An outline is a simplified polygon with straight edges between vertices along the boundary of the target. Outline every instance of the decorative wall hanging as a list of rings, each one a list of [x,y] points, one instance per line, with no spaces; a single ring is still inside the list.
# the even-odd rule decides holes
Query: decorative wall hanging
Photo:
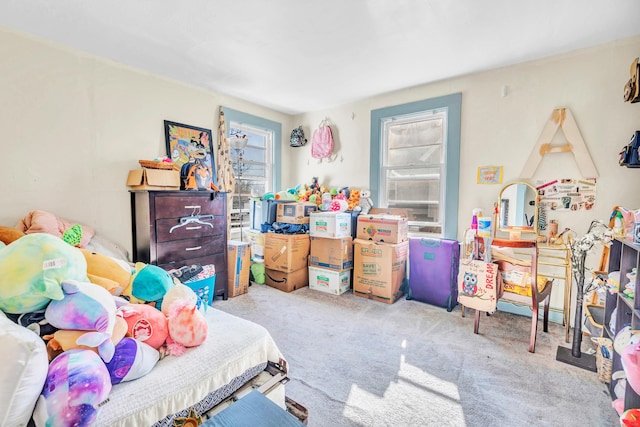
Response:
[[[625,84],[623,97],[625,102],[635,103],[640,101],[640,86],[639,82],[640,78],[640,69],[639,58],[635,58],[631,65],[630,72],[630,77],[629,81]]]
[[[567,211],[590,210],[593,208],[596,197],[596,178],[591,179],[572,179],[538,180],[535,184],[538,191],[539,199],[539,205],[552,211]]]
[[[581,174],[585,178],[596,178],[599,176],[597,170],[575,121],[569,109],[565,108],[560,108],[553,111],[529,157],[520,175],[521,178],[531,178],[543,157],[547,154],[565,152],[572,152]],[[551,145],[552,139],[560,127],[567,141],[566,145]]]
[[[477,184],[502,184],[503,176],[503,166],[482,166],[478,167],[477,176]]]

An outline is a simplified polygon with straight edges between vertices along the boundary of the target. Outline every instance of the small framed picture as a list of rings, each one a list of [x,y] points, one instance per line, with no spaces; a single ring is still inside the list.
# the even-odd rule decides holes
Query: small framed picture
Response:
[[[206,167],[208,167],[214,184],[217,184],[216,179],[216,175],[214,154],[211,130],[165,120],[164,123],[167,154],[177,166],[181,166],[198,158]]]
[[[503,166],[482,166],[478,167],[477,176],[477,184],[502,184],[503,176]]]

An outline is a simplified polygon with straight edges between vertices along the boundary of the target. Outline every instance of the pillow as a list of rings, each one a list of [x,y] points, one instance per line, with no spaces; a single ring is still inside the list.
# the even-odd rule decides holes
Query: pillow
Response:
[[[95,234],[95,230],[85,225],[74,223],[48,212],[40,210],[30,211],[16,226],[18,230],[22,231],[26,234],[39,233],[46,233],[61,238],[73,246],[84,248]]]
[[[27,425],[44,384],[48,369],[48,358],[43,340],[35,333],[11,321],[0,312],[0,369],[0,426],[22,426]]]

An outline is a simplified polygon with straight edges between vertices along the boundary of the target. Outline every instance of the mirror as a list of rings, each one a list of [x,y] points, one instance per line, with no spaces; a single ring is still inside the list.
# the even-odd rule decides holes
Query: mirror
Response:
[[[500,231],[510,232],[517,231],[528,233],[537,233],[537,224],[538,200],[536,188],[531,184],[524,182],[514,182],[508,184],[503,187],[500,193],[498,203],[498,222]]]

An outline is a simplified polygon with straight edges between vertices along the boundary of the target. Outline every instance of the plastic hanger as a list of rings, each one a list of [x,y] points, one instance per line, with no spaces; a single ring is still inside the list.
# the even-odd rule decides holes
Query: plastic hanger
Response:
[[[212,228],[214,227],[212,223],[204,220],[213,220],[215,215],[209,214],[206,215],[193,215],[186,217],[180,218],[179,223],[170,228],[169,233],[172,233],[176,229],[183,227],[189,224],[194,224],[192,223],[210,226]]]

